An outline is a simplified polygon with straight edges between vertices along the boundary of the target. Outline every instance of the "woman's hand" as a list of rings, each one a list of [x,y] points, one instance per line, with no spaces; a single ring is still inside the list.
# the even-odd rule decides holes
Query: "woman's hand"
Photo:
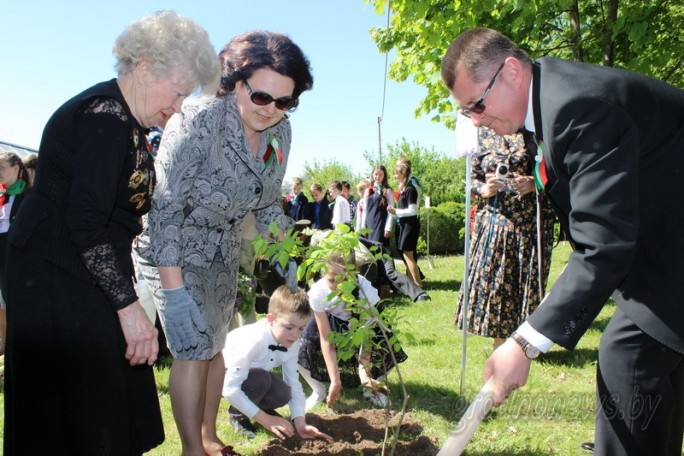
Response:
[[[494,196],[500,190],[505,186],[506,182],[501,180],[496,177],[494,173],[488,173],[486,176],[486,182],[480,187],[479,192],[480,196],[484,198],[489,198]]]
[[[392,206],[388,206],[387,209],[388,213],[393,214],[391,215],[396,215],[396,209]]]
[[[169,343],[174,349],[179,351],[189,349],[195,347],[199,344],[199,339],[198,332],[203,333],[207,331],[207,326],[201,315],[198,306],[185,287],[182,287],[169,290],[165,289],[161,290],[165,297],[164,316],[165,332]]]
[[[158,331],[150,321],[145,311],[138,300],[117,312],[127,345],[125,356],[132,366],[143,364],[151,365],[156,361],[159,349],[158,340]]]
[[[511,187],[515,190],[517,194],[522,195],[535,191],[535,185],[533,176],[518,176],[511,179]]]

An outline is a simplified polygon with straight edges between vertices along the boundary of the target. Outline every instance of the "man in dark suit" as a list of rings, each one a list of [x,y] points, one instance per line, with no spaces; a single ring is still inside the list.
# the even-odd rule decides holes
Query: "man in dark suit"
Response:
[[[684,420],[684,210],[681,205],[684,195],[684,92],[660,81],[621,70],[547,58],[531,61],[529,56],[503,35],[490,29],[474,29],[461,34],[446,53],[441,76],[462,111],[476,126],[486,125],[500,135],[513,133],[523,128],[540,143],[538,180],[556,207],[561,224],[575,248],[566,267],[541,305],[486,362],[483,378],[495,381],[495,403],[501,403],[514,389],[526,383],[532,359],[555,343],[572,350],[611,295],[618,306],[601,339],[597,372],[596,454],[605,455],[681,455]]]

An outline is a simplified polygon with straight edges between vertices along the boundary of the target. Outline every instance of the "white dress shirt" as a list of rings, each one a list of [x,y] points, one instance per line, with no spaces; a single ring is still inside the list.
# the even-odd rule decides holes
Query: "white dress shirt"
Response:
[[[305,415],[305,397],[302,386],[299,380],[298,357],[300,342],[298,341],[285,352],[276,350],[270,350],[267,346],[279,344],[271,333],[268,321],[264,318],[255,323],[240,327],[228,333],[225,347],[222,352],[225,360],[226,370],[222,395],[236,408],[249,418],[253,418],[260,409],[242,390],[242,383],[246,380],[251,368],[259,368],[270,372],[274,367],[282,366],[283,381],[291,387],[291,398],[288,404],[290,409],[292,419]]]

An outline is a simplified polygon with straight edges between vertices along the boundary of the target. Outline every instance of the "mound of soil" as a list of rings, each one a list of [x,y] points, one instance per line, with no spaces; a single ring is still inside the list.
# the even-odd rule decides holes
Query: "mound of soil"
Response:
[[[362,454],[368,456],[380,455],[382,451],[382,444],[385,434],[385,410],[367,409],[348,414],[342,414],[331,411],[327,411],[319,415],[307,414],[307,422],[315,426],[323,432],[333,437],[333,441],[319,440],[307,440],[294,437],[284,441],[273,439],[268,442],[260,454],[264,456],[313,455],[325,456],[333,455],[356,456]],[[423,429],[422,425],[411,418],[410,414],[405,414],[402,421],[400,437],[394,456],[434,456],[439,450],[434,441],[426,436],[421,436]],[[390,414],[390,425],[395,427],[398,422],[397,414]],[[389,455],[389,448],[393,440],[389,439],[385,453]]]

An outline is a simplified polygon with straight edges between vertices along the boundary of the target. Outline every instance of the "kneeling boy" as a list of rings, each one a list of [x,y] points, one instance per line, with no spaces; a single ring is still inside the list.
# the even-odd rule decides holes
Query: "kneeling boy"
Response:
[[[305,396],[299,379],[298,366],[299,339],[311,315],[307,293],[300,289],[293,291],[282,285],[271,295],[267,316],[258,322],[240,327],[229,333],[223,353],[226,366],[223,395],[230,403],[230,422],[236,432],[252,439],[255,435],[256,429],[251,421],[253,419],[281,439],[292,436],[295,430],[301,438],[332,438],[305,422]],[[289,404],[293,424],[279,415],[274,409]],[[282,378],[272,373],[272,369],[282,365]]]

